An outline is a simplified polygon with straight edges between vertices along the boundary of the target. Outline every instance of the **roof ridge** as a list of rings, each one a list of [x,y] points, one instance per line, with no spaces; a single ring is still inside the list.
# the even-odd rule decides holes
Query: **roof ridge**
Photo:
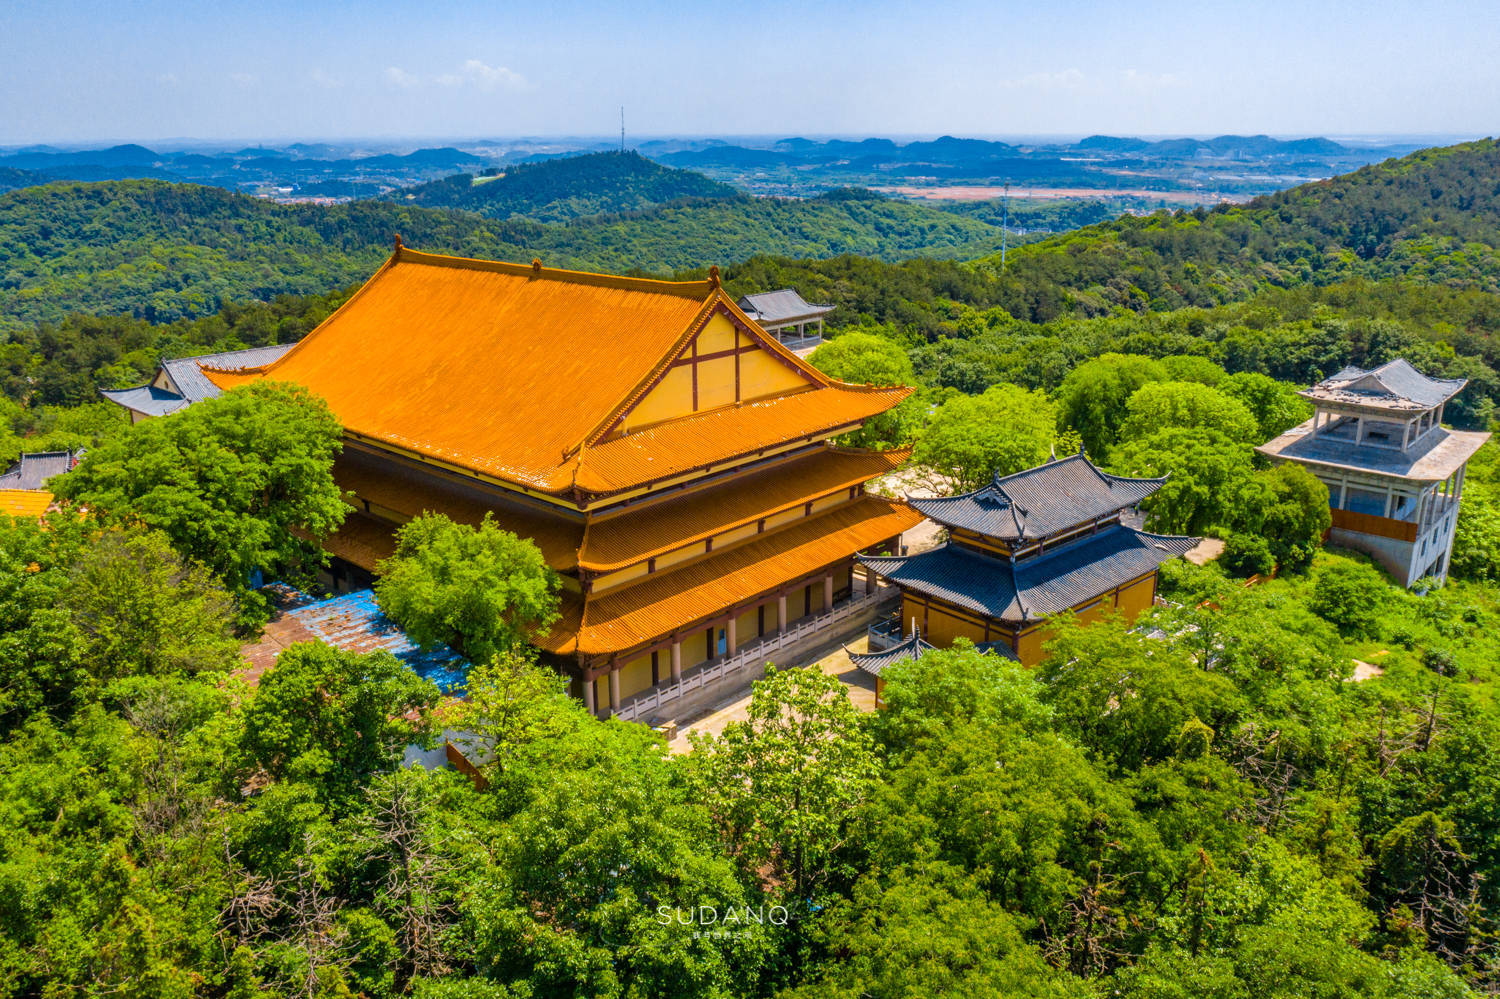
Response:
[[[394,261],[500,273],[599,286],[693,298],[700,298],[717,287],[711,279],[688,281],[672,281],[656,278],[635,277],[543,266],[538,258],[527,264],[440,254],[415,250],[403,245],[397,247],[392,256]]]

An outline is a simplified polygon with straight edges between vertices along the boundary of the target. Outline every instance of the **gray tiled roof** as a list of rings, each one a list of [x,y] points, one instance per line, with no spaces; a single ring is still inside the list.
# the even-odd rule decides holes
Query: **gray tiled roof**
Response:
[[[907,498],[911,506],[941,525],[966,529],[1000,540],[1041,539],[1133,506],[1158,490],[1165,478],[1135,479],[1111,475],[1098,469],[1081,453],[1004,477],[997,477],[992,483],[965,495],[942,498]]]
[[[202,372],[203,366],[228,370],[256,367],[272,363],[288,351],[293,344],[278,344],[186,358],[163,360],[162,366],[185,399],[190,403],[218,396],[221,392]]]
[[[118,390],[99,390],[102,397],[126,408],[150,416],[168,415],[194,402],[218,396],[221,392],[203,373],[203,367],[231,370],[267,365],[280,358],[293,345],[280,344],[199,356],[162,360],[161,367],[181,392],[175,392],[151,384]]]
[[[1461,391],[1468,379],[1435,379],[1424,375],[1403,358],[1398,358],[1370,370],[1350,365],[1303,393],[1316,400],[1364,404],[1386,408],[1433,409]]]
[[[907,659],[917,659],[929,651],[933,651],[936,647],[922,639],[918,630],[914,630],[912,634],[898,644],[878,652],[858,653],[846,650],[851,661],[858,669],[875,676],[880,676],[884,669],[893,663]]]
[[[1192,537],[1154,535],[1115,524],[1097,534],[1034,557],[1016,561],[990,557],[951,543],[930,551],[910,556],[860,557],[861,564],[905,589],[922,593],[991,618],[1016,623],[1035,620],[1082,604],[1191,550],[1200,540]]]
[[[50,479],[71,469],[75,461],[83,452],[60,451],[22,454],[19,461],[0,477],[0,489],[43,490]]]
[[[99,390],[102,397],[127,409],[150,416],[162,416],[173,412],[187,405],[188,401],[176,393],[150,385],[145,385],[125,389],[113,390]]]
[[[1334,469],[1362,471],[1424,483],[1441,482],[1463,466],[1492,435],[1486,432],[1449,430],[1441,427],[1427,434],[1417,443],[1405,450],[1366,444],[1358,446],[1325,433],[1312,434],[1313,420],[1308,420],[1255,449],[1263,455]]]
[[[789,288],[743,296],[737,303],[748,315],[760,322],[773,323],[796,319],[818,317],[833,311],[833,306],[812,305],[804,300],[797,291]]]

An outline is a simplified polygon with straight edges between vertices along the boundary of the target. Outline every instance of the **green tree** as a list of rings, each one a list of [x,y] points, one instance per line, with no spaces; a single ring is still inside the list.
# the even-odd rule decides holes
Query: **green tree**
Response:
[[[1064,380],[1057,393],[1059,418],[1062,425],[1080,434],[1085,450],[1097,461],[1109,460],[1111,449],[1119,439],[1120,427],[1127,414],[1126,405],[1136,391],[1149,382],[1165,380],[1168,376],[1160,363],[1148,357],[1114,353],[1105,353],[1074,368]]]
[[[1257,435],[1256,421],[1244,404],[1212,387],[1200,383],[1163,381],[1145,384],[1131,396],[1126,404],[1126,417],[1119,430],[1121,439],[1127,441],[1150,435],[1168,428],[1187,428],[1213,431],[1232,441],[1249,442]]]
[[[746,720],[728,724],[720,736],[693,734],[694,764],[700,790],[716,817],[726,844],[748,872],[763,872],[792,899],[805,900],[822,894],[831,875],[836,853],[847,837],[849,816],[872,791],[878,770],[873,746],[841,681],[816,669],[773,671],[755,685]]]
[[[450,644],[474,662],[482,664],[503,651],[514,649],[556,621],[560,579],[545,561],[535,543],[500,528],[488,512],[478,528],[456,523],[442,514],[423,513],[397,530],[395,553],[379,565],[375,593],[383,611],[425,649]]]
[[[1345,634],[1355,636],[1372,634],[1389,597],[1391,586],[1381,573],[1367,565],[1347,559],[1339,559],[1325,564],[1314,573],[1309,607],[1318,615],[1336,626]]]
[[[1229,376],[1215,385],[1220,392],[1243,403],[1257,422],[1257,440],[1264,442],[1272,439],[1311,416],[1312,407],[1310,403],[1298,396],[1293,386],[1256,372],[1241,372]]]
[[[240,600],[244,616],[252,621],[264,615],[264,600],[251,590],[252,574],[259,569],[271,577],[306,586],[326,557],[311,540],[337,529],[348,509],[332,476],[332,460],[340,448],[340,425],[324,403],[299,387],[281,383],[256,383],[198,403],[171,417],[142,421],[93,450],[74,471],[52,481],[52,490],[113,524],[137,521],[164,533],[184,557],[209,567]]]
[[[425,739],[431,727],[430,713],[440,699],[437,685],[413,672],[390,653],[379,651],[362,655],[311,642],[292,646],[278,656],[275,668],[264,675],[244,712],[240,748],[245,765],[277,779],[300,780],[316,787],[332,801],[348,801],[370,776],[398,764],[406,747]]]
[[[1298,569],[1308,564],[1332,525],[1327,486],[1301,466],[1288,462],[1257,473],[1241,485],[1236,500],[1236,512],[1231,525],[1237,530],[1257,534],[1265,538],[1278,565],[1291,569]]]
[[[1083,983],[1051,968],[1040,950],[1025,939],[1020,920],[979,890],[970,878],[940,863],[916,873],[902,867],[885,882],[878,875],[865,875],[854,887],[850,897],[821,917],[814,938],[828,956],[815,966],[815,978],[805,986],[778,993],[779,999],[903,999],[919,996],[1083,997],[1092,993]]]
[[[911,360],[904,349],[892,339],[872,332],[856,329],[843,332],[826,340],[807,358],[812,365],[831,377],[850,383],[885,386],[914,384],[916,379]]]
[[[1237,496],[1252,474],[1252,451],[1215,430],[1167,426],[1148,435],[1127,440],[1115,449],[1111,464],[1114,471],[1128,476],[1167,477],[1167,481],[1141,505],[1147,514],[1147,529],[1163,533],[1200,534],[1214,527],[1230,524],[1237,519]]]
[[[232,598],[205,567],[185,562],[161,533],[114,528],[103,530],[70,567],[60,598],[81,638],[82,663],[95,678],[103,681],[135,674],[158,675],[177,672],[228,671],[239,665],[238,644],[232,633],[235,617]]]
[[[989,482],[996,475],[1006,475],[1040,464],[1048,458],[1055,438],[1056,416],[1053,406],[1042,392],[1025,390],[1012,385],[996,385],[977,396],[955,396],[940,406],[915,444],[914,460],[952,478],[958,491],[972,490]]]

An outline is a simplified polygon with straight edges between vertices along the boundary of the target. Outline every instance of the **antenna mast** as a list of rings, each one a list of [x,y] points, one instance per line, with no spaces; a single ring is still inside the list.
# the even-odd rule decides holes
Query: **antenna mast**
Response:
[[[1005,271],[1006,263],[1007,239],[1008,231],[1008,204],[1009,186],[1007,182],[1004,190],[1002,232],[1002,273]]]
[[[625,125],[624,108],[622,105],[620,109],[621,129],[620,152],[625,153]]]

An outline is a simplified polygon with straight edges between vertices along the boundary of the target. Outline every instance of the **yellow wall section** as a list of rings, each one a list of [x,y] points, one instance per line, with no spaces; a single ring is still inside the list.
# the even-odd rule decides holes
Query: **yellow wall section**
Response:
[[[736,400],[736,357],[727,356],[697,363],[698,377],[698,410],[703,411],[715,409],[733,404]]]
[[[762,348],[758,350],[740,355],[740,399],[751,400],[798,390],[811,385],[805,376],[793,370]]]
[[[663,378],[624,418],[624,427],[627,431],[684,415],[692,411],[692,370],[690,366],[680,366],[669,369]]]
[[[595,593],[603,592],[648,574],[648,562],[640,562],[600,576],[593,581],[592,588]]]
[[[692,365],[678,364],[625,415],[623,425],[626,432],[693,413]],[[789,367],[762,348],[739,355],[739,400],[756,399],[802,389],[812,384],[807,377]],[[728,356],[698,363],[698,412],[733,404],[736,400],[736,357]],[[738,331],[724,315],[714,315],[696,339],[696,354],[701,356],[752,345],[752,341]],[[691,358],[694,350],[691,345],[680,360]]]
[[[740,342],[739,330],[723,313],[716,313],[708,321],[698,336],[696,345],[698,356],[734,349]]]
[[[651,687],[651,664],[649,654],[630,662],[623,666],[620,671],[620,688],[622,700]]]

